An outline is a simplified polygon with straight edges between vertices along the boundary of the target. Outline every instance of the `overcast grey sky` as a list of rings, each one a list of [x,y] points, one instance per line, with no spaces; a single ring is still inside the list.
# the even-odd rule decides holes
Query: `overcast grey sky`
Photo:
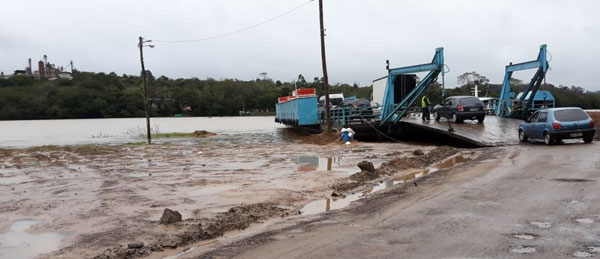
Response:
[[[330,82],[357,83],[367,86],[374,79],[385,75],[385,60],[389,59],[394,67],[431,62],[436,47],[445,47],[445,61],[452,70],[446,77],[447,86],[455,87],[457,76],[465,72],[476,71],[488,77],[492,83],[500,83],[504,75],[504,66],[511,62],[529,61],[536,58],[541,44],[546,43],[552,58],[547,78],[548,83],[581,86],[589,90],[599,90],[600,61],[600,0],[504,0],[500,1],[460,0],[385,1],[381,0],[324,0],[327,51]],[[63,66],[73,59],[76,68],[86,71],[139,74],[139,54],[136,47],[138,35],[151,39],[174,40],[196,39],[234,31],[276,16],[308,0],[143,0],[66,0],[46,1],[45,0],[3,1],[0,19],[0,70],[6,73],[25,68],[29,56],[36,62],[46,53],[50,62]],[[318,11],[318,2],[314,1],[293,13],[254,29],[223,38],[193,43],[156,43],[156,48],[145,50],[147,68],[156,76],[181,77],[254,79],[262,71],[275,80],[290,81],[301,73],[310,81],[321,74]],[[516,78],[527,80],[533,75],[533,71],[514,73]]]

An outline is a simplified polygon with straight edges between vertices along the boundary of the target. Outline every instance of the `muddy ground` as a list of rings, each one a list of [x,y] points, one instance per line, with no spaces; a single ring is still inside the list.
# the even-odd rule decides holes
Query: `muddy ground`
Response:
[[[371,161],[377,169],[383,164],[404,159],[408,163],[386,172],[383,178],[404,175],[459,152],[454,149],[399,143],[355,143],[349,146],[335,142],[306,144],[299,141],[287,143],[272,142],[268,143],[245,142],[220,136],[197,141],[154,145],[91,146],[75,147],[47,147],[19,150],[0,150],[0,231],[5,232],[15,220],[32,219],[42,222],[27,231],[33,233],[59,232],[65,235],[59,250],[40,257],[81,258],[161,257],[176,254],[185,248],[202,246],[201,240],[210,240],[233,231],[252,227],[252,223],[262,222],[297,214],[307,202],[331,197],[333,186],[349,181],[351,175],[361,171],[356,165],[363,160]],[[165,207],[180,212],[184,221],[168,225],[158,224]],[[353,187],[359,189],[378,181],[374,178]],[[432,159],[428,154],[433,150],[446,150]],[[142,242],[144,248],[136,249],[126,248],[132,243],[136,248]],[[413,154],[418,147],[424,154]],[[327,170],[328,161],[333,166],[331,171]]]
[[[296,217],[273,224],[257,235],[234,241],[215,250],[191,258],[390,258],[597,258],[600,254],[600,155],[598,143],[586,144],[579,140],[549,147],[541,143],[528,143],[512,146],[480,149],[483,153],[472,161],[419,178],[411,182],[383,190],[365,199],[360,200],[343,210],[307,217]]]

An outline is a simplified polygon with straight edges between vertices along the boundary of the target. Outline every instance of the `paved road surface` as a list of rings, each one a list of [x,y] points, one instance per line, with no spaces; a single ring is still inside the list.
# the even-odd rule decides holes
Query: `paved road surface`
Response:
[[[199,258],[439,258],[567,258],[575,256],[600,256],[600,143],[585,144],[577,143],[549,147],[531,143],[513,146],[485,148],[485,157],[450,170],[443,171],[418,179],[415,187],[413,183],[398,186],[355,203],[347,209],[325,215],[285,220],[267,232],[215,251]]]
[[[449,126],[447,119],[441,119],[439,122],[434,120],[423,122],[421,118],[410,117],[404,118],[399,122],[410,125],[421,129],[428,130],[458,138],[478,146],[486,146],[507,145],[518,144],[518,127],[522,120],[492,116],[487,116],[482,124],[477,122],[468,120],[463,123],[450,123],[455,132],[448,132]]]

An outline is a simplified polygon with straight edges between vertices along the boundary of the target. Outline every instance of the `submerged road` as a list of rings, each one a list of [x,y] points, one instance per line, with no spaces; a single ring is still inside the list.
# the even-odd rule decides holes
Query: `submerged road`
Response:
[[[522,120],[492,116],[487,116],[482,124],[475,121],[468,120],[463,123],[449,123],[444,117],[439,121],[432,120],[423,122],[421,118],[409,117],[404,118],[399,122],[403,125],[415,128],[421,130],[427,130],[436,133],[445,135],[462,140],[477,146],[488,146],[509,145],[518,144],[518,130],[519,124],[523,122]],[[448,131],[449,127],[453,128],[454,132]]]
[[[346,209],[319,216],[289,218],[268,231],[217,250],[198,258],[456,258],[560,258],[600,256],[600,143],[586,144],[578,142],[547,147],[541,144],[528,143],[514,146],[486,148],[481,158],[452,169],[438,172],[419,179],[415,182],[398,186],[355,203]]]

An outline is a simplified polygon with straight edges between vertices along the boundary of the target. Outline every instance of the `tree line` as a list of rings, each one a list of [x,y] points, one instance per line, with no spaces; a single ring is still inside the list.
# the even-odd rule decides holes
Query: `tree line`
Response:
[[[6,79],[0,79],[0,120],[98,118],[144,117],[142,84],[139,76],[84,72],[74,72],[72,80],[38,80],[25,76],[16,76]],[[300,74],[297,80],[290,82],[273,81],[264,75],[257,79],[248,81],[232,79],[223,80],[190,78],[186,79],[173,79],[163,76],[156,78],[147,70],[151,117],[165,117],[181,114],[192,116],[237,116],[241,110],[273,110],[278,97],[290,95],[295,88],[316,88],[318,96],[324,92],[321,78],[314,78],[311,83]],[[548,90],[556,97],[557,106],[575,106],[587,109],[600,109],[600,91],[591,92],[579,87],[548,84],[540,86],[540,90]],[[476,82],[481,90],[480,96],[499,97],[501,84],[490,84],[488,79],[474,71],[458,76],[459,87],[445,90],[445,96],[462,95],[472,95],[471,89]],[[346,96],[370,99],[372,91],[372,86],[362,87],[356,84],[338,84],[330,86],[330,93],[342,93]],[[442,97],[442,86],[437,81],[425,91],[433,104],[441,103]],[[516,78],[512,80],[512,90],[518,93],[526,85]]]
[[[59,79],[50,81],[46,80],[38,80],[25,76],[16,76],[6,79],[0,79],[0,120],[45,119],[105,118],[144,117],[141,77],[137,76],[84,72],[74,72],[72,80]],[[317,78],[308,83],[301,74],[295,82],[274,81],[265,76],[260,79],[246,81],[233,79],[217,80],[209,78],[202,80],[197,78],[183,79],[171,79],[164,76],[156,78],[147,70],[148,90],[152,117],[167,117],[176,114],[184,114],[190,116],[236,116],[241,110],[266,109],[273,110],[278,97],[290,95],[295,88],[317,88],[317,94],[322,94],[323,90],[321,79]],[[370,98],[372,88],[345,84],[330,85],[330,93],[343,93],[347,96],[356,96],[360,98]]]
[[[580,107],[584,109],[600,109],[600,91],[588,91],[581,87],[577,86],[572,86],[556,85],[548,83],[540,86],[539,90],[549,90],[555,98],[557,107]],[[472,89],[476,83],[480,91],[479,94],[480,97],[499,97],[502,86],[502,84],[490,84],[488,79],[474,71],[462,74],[457,77],[458,87],[445,89],[445,96],[469,95],[473,95]],[[425,92],[428,96],[433,104],[441,103],[442,98],[442,85],[435,81]],[[511,89],[516,95],[524,89],[528,85],[520,79],[511,78]]]

